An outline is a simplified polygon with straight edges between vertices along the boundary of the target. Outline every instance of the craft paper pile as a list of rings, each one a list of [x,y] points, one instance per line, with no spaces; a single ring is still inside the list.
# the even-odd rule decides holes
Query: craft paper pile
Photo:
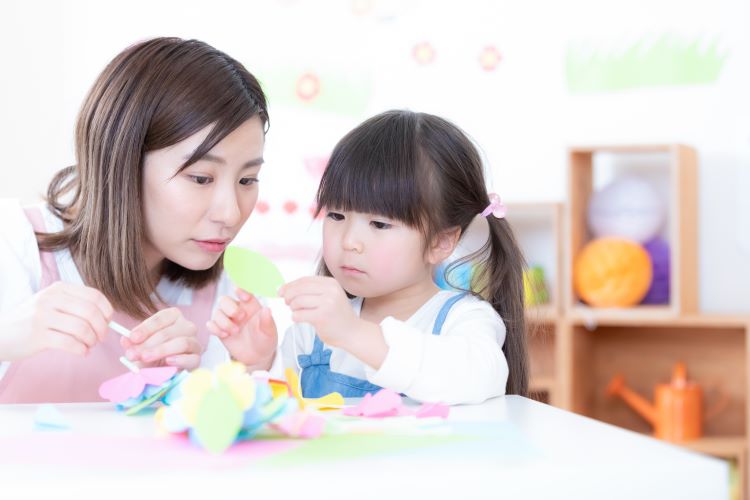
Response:
[[[128,372],[108,380],[101,384],[99,391],[100,396],[105,399],[117,404],[118,409],[125,410],[126,414],[132,415],[153,404],[160,401],[169,404],[170,391],[176,387],[187,375],[185,371],[180,372],[174,367],[158,367],[156,368],[143,368],[136,372]]]
[[[212,371],[201,369],[193,370],[179,385],[180,398],[172,400],[172,405],[160,408],[156,415],[157,424],[164,431],[176,434],[186,434],[193,442],[214,453],[220,453],[237,441],[252,439],[260,429],[267,425],[287,436],[311,438],[321,435],[326,422],[322,416],[301,410],[297,401],[288,390],[278,390],[278,382],[272,382],[264,377],[255,378],[247,373],[243,364],[230,362],[218,366]]]

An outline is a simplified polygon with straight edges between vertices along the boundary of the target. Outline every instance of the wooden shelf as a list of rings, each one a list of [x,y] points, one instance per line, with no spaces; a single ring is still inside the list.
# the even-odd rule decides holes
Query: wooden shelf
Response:
[[[650,179],[659,177],[666,190],[666,224],[662,236],[669,246],[670,274],[670,297],[668,305],[655,308],[651,307],[644,313],[656,316],[669,315],[673,316],[698,311],[698,235],[696,225],[697,216],[698,172],[696,151],[689,147],[678,144],[661,145],[597,146],[573,147],[569,151],[567,226],[570,230],[566,236],[564,307],[571,312],[580,307],[580,301],[573,285],[573,271],[575,259],[583,248],[594,238],[588,227],[588,210],[589,202],[597,188],[598,171],[596,159],[603,155],[610,155],[621,160],[609,166],[613,179],[633,174]],[[641,310],[644,306],[632,306],[633,310]],[[617,314],[611,311],[600,314]]]
[[[676,443],[680,446],[683,446],[694,451],[718,457],[732,459],[744,459],[747,448],[747,439],[743,436],[705,436],[697,440],[684,443]]]
[[[620,399],[608,397],[605,390],[612,377],[621,372],[628,387],[652,403],[655,384],[669,382],[676,361],[685,361],[689,379],[702,385],[705,412],[726,396],[729,402],[721,412],[704,422],[702,439],[675,445],[733,461],[739,473],[737,487],[741,498],[746,498],[748,471],[748,433],[750,429],[750,315],[701,314],[698,310],[697,154],[686,145],[661,145],[595,146],[570,149],[568,197],[564,209],[541,203],[509,205],[508,220],[529,263],[534,265],[535,255],[549,263],[545,278],[551,283],[551,303],[530,307],[526,312],[528,331],[527,340],[530,362],[530,397],[621,427],[650,435],[652,426]],[[626,168],[645,158],[653,158],[657,172],[646,171],[647,175],[663,175],[669,179],[659,185],[669,189],[667,226],[661,235],[670,245],[670,303],[665,305],[642,305],[626,308],[592,308],[581,302],[573,290],[572,273],[575,254],[591,239],[586,221],[588,201],[600,179],[595,179],[596,161],[611,159],[598,153],[621,155],[635,159]],[[611,174],[621,173],[618,164]]]

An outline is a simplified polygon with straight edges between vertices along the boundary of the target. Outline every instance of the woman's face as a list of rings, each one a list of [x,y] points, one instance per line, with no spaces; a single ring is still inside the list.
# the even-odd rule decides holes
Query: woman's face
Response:
[[[264,136],[262,121],[256,116],[246,121],[217,144],[202,158],[176,175],[177,171],[210,133],[212,126],[207,127],[175,145],[147,153],[144,160],[143,189],[143,200],[146,234],[144,253],[148,268],[154,273],[165,258],[191,270],[206,270],[214,265],[250,215],[258,198],[258,176],[263,160]]]

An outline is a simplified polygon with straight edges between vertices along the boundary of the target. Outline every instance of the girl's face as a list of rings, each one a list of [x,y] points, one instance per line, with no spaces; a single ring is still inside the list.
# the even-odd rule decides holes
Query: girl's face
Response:
[[[256,116],[246,121],[217,144],[201,159],[176,175],[177,171],[210,133],[212,126],[207,127],[175,145],[147,153],[144,160],[143,187],[143,202],[146,225],[146,240],[144,252],[149,269],[155,271],[165,258],[191,270],[206,270],[214,265],[250,215],[258,199],[258,176],[263,160],[264,134],[261,119]]]
[[[412,289],[435,289],[432,279],[433,259],[429,251],[426,255],[423,234],[401,222],[376,215],[349,211],[327,210],[323,227],[323,257],[328,270],[347,292],[353,295],[366,298],[379,297]]]

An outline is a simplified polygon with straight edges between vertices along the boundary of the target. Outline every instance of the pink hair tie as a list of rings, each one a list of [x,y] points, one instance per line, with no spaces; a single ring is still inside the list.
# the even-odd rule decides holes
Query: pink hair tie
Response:
[[[491,214],[495,216],[496,218],[501,219],[505,217],[507,213],[507,208],[502,202],[500,197],[495,193],[489,193],[490,203],[484,210],[480,215],[483,217],[486,217]]]

